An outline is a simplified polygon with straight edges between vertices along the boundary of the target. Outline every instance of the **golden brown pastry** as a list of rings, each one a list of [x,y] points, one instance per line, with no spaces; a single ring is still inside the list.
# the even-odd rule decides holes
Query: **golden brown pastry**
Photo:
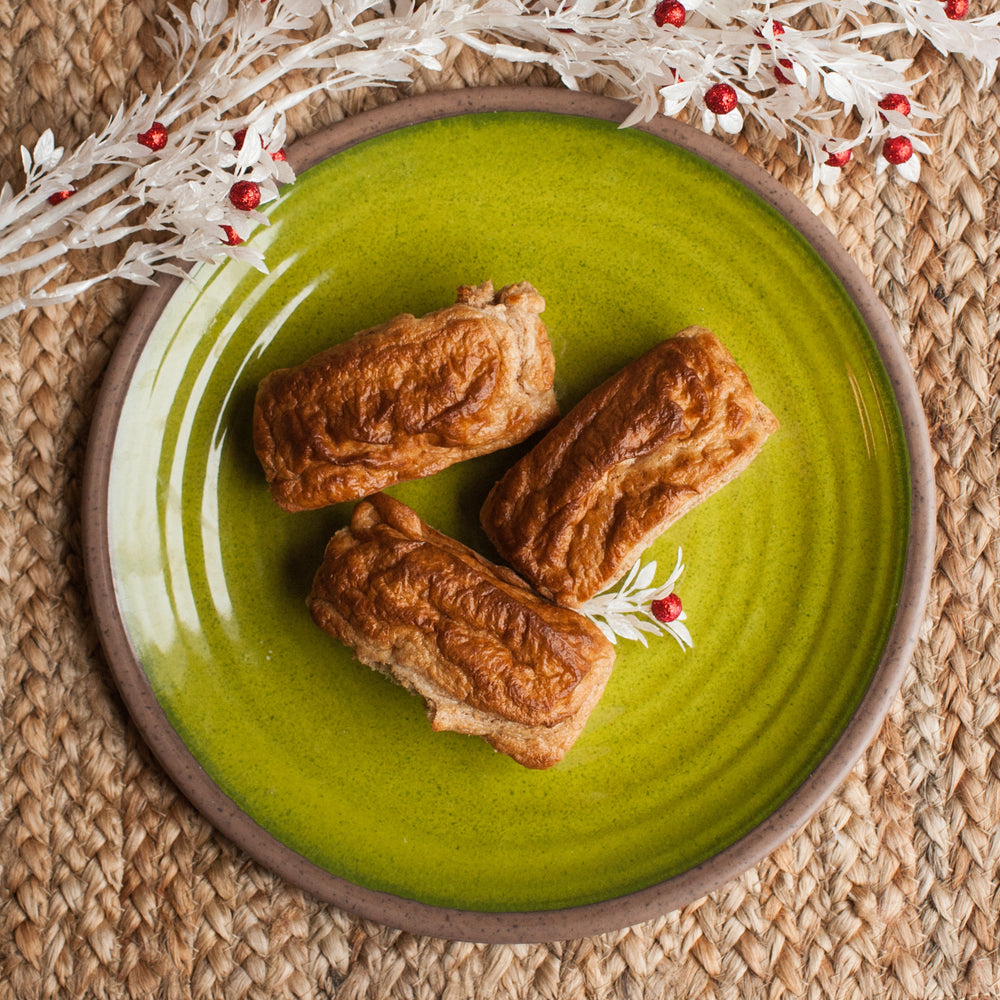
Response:
[[[779,422],[755,396],[746,375],[710,330],[691,326],[647,352],[589,394],[494,486],[481,511],[482,526],[502,557],[543,595],[575,608],[620,578],[653,540],[682,515],[737,476],[749,465]]]
[[[494,292],[491,281],[477,287],[460,287],[456,304],[418,319],[407,313],[360,333],[297,366],[272,372],[258,386],[253,419],[253,442],[275,502],[287,511],[299,511],[366,496],[393,484],[433,473],[455,462],[511,446],[552,423],[559,416],[553,390],[554,361],[546,330],[539,317],[545,301],[527,281]]]
[[[427,526],[414,511],[383,493],[358,503],[349,527],[338,531],[329,542],[307,603],[314,619],[326,632],[352,647],[358,659],[423,697],[433,729],[478,735],[525,767],[546,768],[558,762],[578,737],[603,692],[614,662],[614,649],[593,623],[578,613],[540,599],[512,571],[493,565],[470,549]]]

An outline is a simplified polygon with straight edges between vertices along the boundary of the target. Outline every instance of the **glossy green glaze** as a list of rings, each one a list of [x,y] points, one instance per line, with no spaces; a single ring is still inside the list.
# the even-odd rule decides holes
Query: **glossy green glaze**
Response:
[[[775,810],[823,757],[856,707],[881,654],[899,591],[908,523],[906,454],[895,405],[871,341],[848,297],[808,245],[777,214],[725,175],[663,141],[601,122],[532,113],[507,113],[451,119],[405,129],[357,146],[308,171],[270,212],[273,224],[258,236],[271,270],[267,276],[234,264],[200,270],[174,297],[148,341],[126,400],[113,456],[110,510],[113,564],[125,622],[161,704],[188,746],[219,786],[268,831],[321,866],[362,885],[437,904],[480,910],[540,910],[609,899],[683,871],[732,843]],[[456,286],[488,279],[499,285],[527,278],[545,295],[563,408],[658,340],[693,322],[711,327],[726,343],[783,425],[745,474],[671,528],[647,554],[667,576],[682,545],[687,569],[679,585],[695,646],[686,653],[668,636],[643,646],[622,641],[609,687],[575,748],[549,772],[527,771],[473,737],[431,733],[419,700],[363,666],[313,625],[303,604],[328,536],[347,520],[348,506],[290,516],[271,504],[249,440],[252,399],[260,377],[399,312],[422,313],[451,303]],[[436,527],[489,553],[476,518],[486,491],[514,456],[505,452],[391,490]]]

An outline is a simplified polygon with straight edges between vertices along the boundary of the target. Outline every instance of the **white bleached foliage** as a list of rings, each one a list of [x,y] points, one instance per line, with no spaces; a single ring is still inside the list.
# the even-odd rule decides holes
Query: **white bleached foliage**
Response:
[[[935,114],[912,100],[911,62],[887,59],[872,43],[893,31],[925,36],[941,53],[962,55],[980,66],[980,88],[992,81],[1000,58],[1000,12],[954,22],[945,16],[942,0],[778,0],[690,0],[686,22],[679,28],[654,23],[655,0],[307,0],[193,0],[187,13],[172,5],[156,40],[174,69],[161,88],[118,110],[106,127],[69,152],[57,144],[54,121],[30,150],[22,149],[23,182],[0,185],[0,277],[41,267],[44,276],[16,300],[0,303],[0,319],[30,306],[66,301],[110,276],[148,284],[160,273],[181,273],[185,263],[235,257],[264,270],[260,251],[230,238],[246,239],[267,216],[232,207],[227,194],[237,179],[257,183],[265,206],[295,176],[286,161],[272,157],[284,141],[284,113],[314,93],[405,84],[418,66],[434,72],[448,43],[458,43],[497,58],[550,67],[571,90],[590,78],[612,84],[635,106],[627,124],[690,111],[693,124],[722,134],[736,132],[751,118],[780,139],[792,142],[812,165],[813,185],[835,183],[842,169],[826,165],[830,154],[847,148],[880,172],[890,165],[878,154],[886,137],[906,135],[916,154],[930,152],[920,126]],[[109,272],[60,287],[67,252],[114,244],[122,245],[121,259]],[[314,82],[272,102],[253,101],[264,87],[291,73],[307,74]],[[731,84],[739,103],[731,113],[717,116],[704,107],[704,94],[716,83]],[[168,128],[167,147],[153,153],[135,139],[155,121]],[[911,97],[911,115],[879,112],[878,102],[889,92]],[[914,181],[921,168],[917,155],[894,169]],[[847,112],[851,123],[847,134],[833,134],[833,122]],[[828,28],[795,28],[810,12]],[[233,136],[244,128],[248,139],[237,152]],[[74,192],[54,205],[49,199],[63,192]]]
[[[638,559],[619,584],[615,584],[584,603],[579,610],[596,625],[613,644],[619,638],[638,641],[647,646],[647,635],[671,635],[683,649],[693,647],[692,638],[685,622],[687,616],[683,609],[675,620],[665,623],[656,618],[651,611],[653,602],[666,597],[672,593],[685,567],[682,561],[682,551],[679,547],[675,567],[665,582],[658,586],[651,586],[658,568],[655,560],[643,565]]]

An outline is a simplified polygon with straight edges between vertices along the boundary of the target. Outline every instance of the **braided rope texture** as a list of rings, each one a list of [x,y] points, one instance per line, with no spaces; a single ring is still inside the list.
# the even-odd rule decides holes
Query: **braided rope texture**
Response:
[[[1000,557],[997,473],[1000,428],[1000,84],[978,93],[976,69],[910,39],[893,44],[925,73],[918,98],[941,113],[936,148],[917,186],[852,168],[831,203],[809,190],[807,174],[794,148],[751,130],[739,146],[820,214],[864,272],[893,316],[912,363],[930,423],[938,493],[938,557],[922,638],[898,698],[877,739],[827,805],[800,831],[758,866],[700,901],[645,924],[603,936],[549,945],[487,946],[419,938],[356,919],[309,898],[248,860],[195,813],[145,751],[114,689],[89,612],[83,579],[79,519],[82,458],[97,385],[139,291],[108,283],[68,305],[30,311],[0,324],[0,1000],[59,998],[452,998],[917,998],[982,1000],[1000,995],[1000,722],[997,567]],[[165,0],[0,0],[0,173],[17,181],[20,147],[51,125],[60,144],[72,146],[100,127],[121,101],[153,87],[166,70],[154,43],[155,15],[168,13]],[[541,71],[489,62],[455,47],[441,72],[420,76],[407,91],[509,83],[556,84]],[[302,135],[403,92],[378,91],[311,100],[291,113],[291,133]],[[82,277],[107,267],[96,250],[76,265]]]

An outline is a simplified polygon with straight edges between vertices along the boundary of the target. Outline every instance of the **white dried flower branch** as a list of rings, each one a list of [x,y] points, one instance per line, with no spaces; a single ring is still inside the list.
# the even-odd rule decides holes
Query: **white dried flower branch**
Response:
[[[637,641],[648,646],[646,635],[671,635],[683,649],[693,647],[692,637],[684,622],[687,617],[673,591],[685,567],[682,561],[682,551],[679,547],[675,568],[664,583],[658,586],[651,586],[657,572],[657,564],[653,560],[643,566],[638,559],[619,584],[615,584],[584,603],[579,610],[598,627],[611,643],[616,644],[618,638]],[[654,604],[672,597],[677,603],[669,622],[655,616],[653,608]]]
[[[593,77],[613,85],[636,106],[627,124],[685,111],[705,130],[739,131],[750,117],[778,138],[794,142],[812,164],[814,184],[834,182],[852,149],[875,157],[880,170],[892,164],[909,180],[918,178],[920,154],[930,151],[918,124],[934,115],[911,100],[910,62],[886,59],[867,44],[892,31],[923,35],[944,54],[961,54],[981,64],[981,87],[994,77],[1000,57],[1000,13],[956,21],[945,13],[968,0],[778,0],[689,0],[667,20],[656,0],[279,0],[194,0],[186,13],[172,6],[156,40],[174,71],[162,88],[119,110],[105,128],[67,154],[48,129],[30,151],[22,150],[24,183],[17,192],[9,181],[0,188],[0,278],[43,268],[43,278],[15,300],[0,304],[0,318],[31,306],[63,301],[109,277],[149,283],[157,273],[181,273],[184,263],[233,257],[264,270],[260,252],[242,242],[267,218],[259,209],[295,176],[279,152],[285,136],[284,113],[316,92],[343,93],[359,87],[395,86],[411,80],[416,67],[439,71],[442,51],[454,40],[496,58],[550,67],[570,89]],[[118,265],[104,275],[58,287],[68,253],[119,242],[128,248]],[[260,91],[291,73],[308,73],[314,82],[266,104]],[[820,31],[794,28],[798,15],[821,12],[830,27]],[[851,134],[833,134],[833,121],[846,112],[854,118]],[[879,107],[886,95],[901,95],[907,103]],[[154,143],[154,127],[167,135],[164,145]],[[243,198],[232,193],[244,181]]]

